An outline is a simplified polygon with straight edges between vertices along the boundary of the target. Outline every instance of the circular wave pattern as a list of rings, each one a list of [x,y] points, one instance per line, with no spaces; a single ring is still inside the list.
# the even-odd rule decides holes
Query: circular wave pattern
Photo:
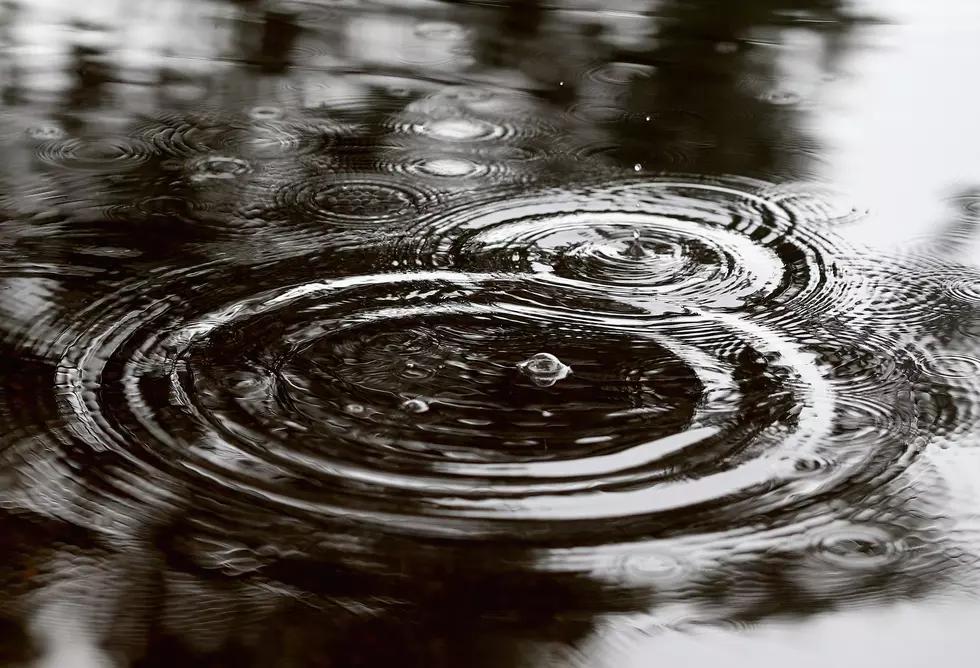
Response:
[[[539,175],[536,167],[541,167],[543,161],[539,160],[535,163],[536,156],[529,157],[523,153],[489,150],[462,150],[432,151],[395,148],[370,157],[356,166],[360,169],[366,169],[376,173],[396,175],[413,183],[426,183],[438,188],[453,189],[462,186],[473,188],[478,185],[487,188],[506,184],[529,183]]]
[[[536,116],[513,111],[489,111],[470,108],[478,106],[477,101],[450,103],[443,102],[438,95],[416,103],[403,112],[395,115],[387,122],[396,137],[409,138],[438,145],[464,144],[474,146],[519,143],[557,135],[555,128]],[[491,96],[486,104],[495,100]],[[466,95],[462,90],[455,93]]]
[[[529,293],[519,277],[437,272],[364,276],[294,285],[239,299],[164,297],[138,310],[121,298],[105,330],[69,347],[60,376],[79,439],[98,450],[124,449],[141,467],[175,475],[204,494],[217,494],[211,486],[289,511],[325,517],[345,517],[430,536],[511,535],[519,525],[541,538],[604,533],[606,518],[648,523],[681,511],[737,512],[742,497],[772,509],[794,501],[815,482],[868,475],[870,463],[815,468],[836,428],[833,391],[813,357],[776,330],[743,318],[664,303],[641,305],[613,297],[603,304],[557,284]],[[541,383],[542,358],[567,371]],[[880,443],[876,454],[906,445],[898,439]],[[160,295],[186,294],[171,284]]]
[[[612,102],[605,101],[601,102],[581,102],[572,105],[565,111],[569,117],[590,127],[598,125],[622,123],[637,117],[624,106],[618,106]]]
[[[431,139],[448,142],[477,142],[503,139],[512,132],[505,126],[483,119],[458,116],[459,117],[438,118],[405,125],[395,126],[403,132],[416,134]]]
[[[873,310],[875,319],[881,325],[887,325],[895,334],[899,331],[907,332],[925,328],[942,331],[954,320],[968,320],[975,316],[977,304],[974,286],[980,284],[980,274],[975,267],[958,265],[941,247],[937,249],[933,238],[925,238],[903,253],[881,258],[868,258],[862,272],[884,288]],[[854,257],[855,266],[864,260]]]
[[[152,149],[141,141],[122,137],[100,137],[87,139],[77,138],[45,142],[36,148],[35,155],[43,163],[58,167],[76,170],[103,171],[121,171],[134,168],[148,161],[153,155]]]
[[[407,170],[415,174],[432,178],[445,179],[456,179],[483,178],[493,175],[495,166],[486,162],[471,158],[451,156],[436,156],[416,158],[407,165]]]
[[[976,276],[971,279],[958,279],[949,281],[946,286],[949,295],[959,302],[969,305],[980,306],[980,276]]]
[[[163,115],[138,123],[133,129],[131,133],[137,140],[149,146],[156,152],[162,155],[178,158],[186,158],[199,155],[213,151],[217,152],[230,151],[236,147],[240,132],[220,118],[196,117],[189,118],[177,115]]]
[[[403,223],[422,218],[443,199],[439,190],[401,179],[366,174],[362,175],[336,175],[329,177],[310,179],[283,187],[276,195],[275,202],[279,209],[294,215],[303,223],[321,223],[374,228],[383,223]]]
[[[980,358],[963,355],[937,355],[930,358],[927,364],[928,372],[940,378],[951,380],[959,380],[975,378],[980,378]]]
[[[629,85],[638,79],[650,78],[655,73],[655,68],[651,66],[625,62],[612,62],[592,69],[584,76],[588,78],[601,83],[623,86]]]
[[[840,568],[851,570],[870,570],[879,569],[902,557],[903,552],[906,548],[901,540],[895,538],[884,528],[873,525],[864,526],[853,525],[845,527],[831,526],[815,533],[812,539],[813,556]]]
[[[307,256],[301,269],[262,248],[263,265],[220,262],[150,278],[93,305],[58,348],[67,351],[59,367],[61,406],[73,431],[66,458],[111,452],[129,474],[180,489],[216,513],[234,502],[249,520],[272,517],[425,540],[507,538],[553,549],[619,544],[661,535],[694,542],[752,516],[777,519],[820,515],[823,499],[859,499],[901,473],[942,420],[963,418],[926,390],[932,381],[960,385],[977,360],[936,357],[929,368],[886,334],[866,331],[877,306],[862,277],[837,260],[857,252],[832,234],[833,220],[757,181],[662,176],[539,190],[533,194],[498,188],[452,210],[441,206],[444,192],[420,180],[350,173],[306,181],[282,190],[260,220],[286,220],[358,230],[384,225],[386,260],[417,272],[381,274],[339,261],[320,280],[310,281],[319,261]],[[851,534],[826,537],[814,549],[832,562],[874,563],[890,547]],[[467,178],[473,164],[441,150],[424,165],[442,178]],[[102,496],[125,495],[125,484],[108,472],[93,482]]]
[[[278,118],[257,118],[255,113],[273,114],[278,108],[267,107],[250,110],[250,117],[254,122],[245,128],[238,143],[248,155],[261,159],[274,159],[313,155],[323,152],[336,144],[338,138],[346,135],[343,126],[323,120],[313,120],[307,121]]]
[[[854,199],[830,188],[814,185],[806,185],[794,184],[789,186],[778,186],[768,190],[765,195],[774,202],[787,209],[799,223],[831,224],[836,226],[856,223],[868,216],[868,210],[854,204]]]
[[[974,219],[980,215],[980,189],[974,187],[970,187],[962,190],[949,198],[950,203],[957,207],[960,211],[960,215],[969,219]]]
[[[764,303],[768,310],[781,303],[802,312],[831,314],[858,307],[860,278],[850,275],[836,257],[847,253],[847,244],[826,230],[803,224],[797,210],[765,196],[759,183],[747,182],[652,179],[632,183],[567,190],[466,209],[445,218],[440,229],[414,250],[439,266],[449,265],[483,271],[515,271],[585,290],[633,297],[648,295],[685,299],[704,306],[735,307]]]

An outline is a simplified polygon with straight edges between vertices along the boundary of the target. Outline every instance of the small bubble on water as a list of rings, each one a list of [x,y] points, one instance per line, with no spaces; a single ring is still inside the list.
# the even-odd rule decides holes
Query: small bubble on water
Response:
[[[545,387],[553,385],[558,381],[563,379],[571,373],[572,369],[550,353],[539,353],[518,364],[518,369],[540,387]]]
[[[423,413],[428,411],[430,407],[426,402],[420,399],[415,398],[404,401],[401,405],[401,409],[407,412],[416,413]]]
[[[348,404],[344,409],[349,413],[357,415],[362,414],[366,411],[365,410],[364,406],[357,404]]]

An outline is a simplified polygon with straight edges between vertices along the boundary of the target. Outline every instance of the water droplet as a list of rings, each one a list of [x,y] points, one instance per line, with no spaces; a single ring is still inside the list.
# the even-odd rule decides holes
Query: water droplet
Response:
[[[625,256],[637,260],[642,258],[647,254],[640,239],[640,233],[639,229],[634,229],[632,235],[632,239],[624,252]]]
[[[427,412],[430,408],[429,404],[422,400],[417,398],[405,400],[401,405],[402,410],[413,413],[420,413]]]
[[[572,369],[550,353],[538,353],[518,365],[518,369],[528,377],[537,385],[543,387],[551,386],[565,378],[571,373]]]

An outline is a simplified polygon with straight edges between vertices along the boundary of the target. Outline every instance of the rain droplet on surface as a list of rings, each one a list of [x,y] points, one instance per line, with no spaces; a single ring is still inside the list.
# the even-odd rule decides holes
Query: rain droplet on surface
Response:
[[[571,367],[563,363],[556,357],[549,353],[539,353],[518,364],[518,369],[540,387],[549,387],[568,376],[572,371]]]
[[[413,413],[420,413],[427,412],[430,408],[427,402],[420,399],[414,398],[404,401],[401,405],[402,410]]]

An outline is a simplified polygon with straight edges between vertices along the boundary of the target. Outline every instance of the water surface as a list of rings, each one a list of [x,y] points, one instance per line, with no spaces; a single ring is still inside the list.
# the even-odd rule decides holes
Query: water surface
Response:
[[[422,666],[673,665],[726,661],[757,665],[974,665],[980,652],[972,637],[978,579],[980,451],[980,169],[968,64],[978,61],[980,14],[963,3],[671,0],[660,2],[88,2],[45,1],[4,3],[0,33],[3,106],[0,115],[0,544],[0,663],[15,666]]]

